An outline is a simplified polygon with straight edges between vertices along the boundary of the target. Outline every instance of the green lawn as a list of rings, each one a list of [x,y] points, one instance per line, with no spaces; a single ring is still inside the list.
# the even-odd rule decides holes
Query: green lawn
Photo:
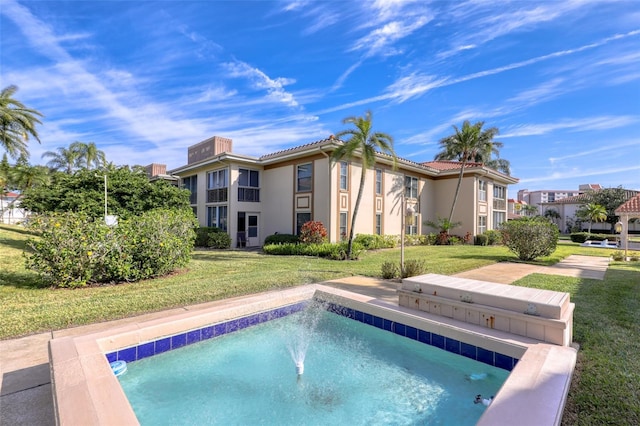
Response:
[[[333,261],[310,257],[266,256],[257,252],[233,251],[196,251],[188,268],[169,277],[130,284],[95,287],[75,290],[56,290],[39,286],[37,276],[24,268],[23,248],[28,236],[21,228],[0,226],[0,340],[33,333],[125,317],[153,311],[308,283],[314,283],[351,275],[380,276],[382,262],[399,260],[399,249],[392,249],[364,253],[358,261]],[[611,263],[604,281],[535,274],[518,281],[514,284],[569,292],[576,307],[574,318],[574,340],[581,345],[577,367],[564,416],[563,424],[640,424],[640,262],[626,263]],[[451,274],[505,260],[516,261],[516,257],[503,247],[457,246],[406,247],[405,259],[424,259],[428,273]],[[586,247],[563,241],[551,256],[540,260],[539,264],[552,264],[571,254],[609,256],[612,250]]]

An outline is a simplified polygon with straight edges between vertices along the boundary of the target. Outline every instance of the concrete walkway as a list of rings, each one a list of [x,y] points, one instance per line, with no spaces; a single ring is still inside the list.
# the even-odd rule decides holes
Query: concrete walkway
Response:
[[[105,329],[121,326],[133,321],[137,322],[166,316],[203,306],[194,306],[143,315],[135,318],[125,319],[33,335],[18,339],[0,341],[0,426],[55,426],[52,392],[48,362],[48,352],[47,343],[50,339],[64,336],[81,335]],[[459,277],[509,284],[531,273],[551,274],[603,280],[610,259],[601,257],[572,255],[552,267],[544,267],[524,264],[504,262],[456,274]],[[398,282],[364,277],[348,277],[343,279],[329,281],[324,284],[375,297],[387,303],[398,304],[397,292]]]

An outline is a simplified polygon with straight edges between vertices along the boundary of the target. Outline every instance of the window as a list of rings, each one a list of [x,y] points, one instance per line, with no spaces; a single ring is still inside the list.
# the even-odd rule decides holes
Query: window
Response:
[[[211,203],[214,202],[226,202],[228,199],[228,180],[227,169],[222,169],[207,173],[207,202]]]
[[[195,218],[196,217],[197,219],[197,206],[192,206],[192,210]]]
[[[256,238],[258,235],[258,219],[257,215],[249,215],[248,218],[248,226],[247,230],[248,234],[248,237],[252,238]]]
[[[381,229],[382,225],[382,215],[379,213],[377,213],[375,219],[375,233],[378,235],[382,235]]]
[[[312,187],[312,165],[310,162],[309,164],[297,165],[297,192],[307,192],[311,191]]]
[[[376,169],[375,172],[375,191],[376,195],[381,195],[382,193],[382,170],[380,169]]]
[[[485,181],[480,180],[479,182],[478,180],[478,200],[481,201],[486,201],[487,199],[487,182]]]
[[[409,215],[405,217],[405,234],[408,235],[416,235],[417,233],[417,228],[418,218],[417,214],[415,215]]]
[[[493,208],[496,210],[506,210],[507,206],[506,201],[506,187],[497,185],[494,185],[493,190]]]
[[[183,188],[190,191],[190,204],[197,204],[197,174],[192,176],[186,177],[182,179]]]
[[[552,192],[548,194],[547,201],[550,202],[555,202],[555,193]]]
[[[227,206],[207,206],[207,227],[216,227],[221,229],[227,232]]]
[[[340,190],[344,190],[344,191],[348,190],[348,164],[345,162],[340,162]]]
[[[414,177],[409,176],[405,176],[405,197],[408,198],[413,198],[417,199],[418,197],[418,179]]]
[[[300,235],[301,229],[303,225],[307,222],[311,221],[311,215],[310,211],[305,213],[297,213],[296,216],[296,235]]]
[[[259,172],[255,170],[239,169],[238,188],[238,201],[251,202],[260,202],[259,176]]]
[[[347,239],[347,230],[348,232],[347,225],[348,221],[347,216],[347,212],[340,212],[340,216],[339,218],[340,220],[339,227],[341,241]]]
[[[500,225],[506,221],[506,213],[504,212],[495,212],[494,210],[493,217],[493,229],[498,229]]]
[[[487,217],[485,216],[479,216],[478,219],[478,234],[482,234],[486,232],[487,228]]]

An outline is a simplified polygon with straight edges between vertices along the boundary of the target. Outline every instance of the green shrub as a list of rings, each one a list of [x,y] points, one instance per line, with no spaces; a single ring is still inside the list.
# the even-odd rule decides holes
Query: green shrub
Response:
[[[527,217],[505,222],[501,224],[501,231],[504,244],[513,252],[517,255],[520,260],[528,261],[551,254],[556,249],[559,233],[557,226],[545,218],[539,217],[528,218]]]
[[[501,234],[499,230],[486,230],[483,235],[487,236],[488,238],[487,244],[490,245],[497,245],[502,244],[502,238]]]
[[[196,234],[195,247],[207,247],[217,249],[228,249],[231,245],[231,238],[226,231],[216,227],[200,227],[196,229]]]
[[[195,238],[195,220],[191,211],[162,209],[150,211],[128,220],[120,220],[116,227],[107,227],[101,219],[95,220],[82,213],[55,214],[36,217],[29,223],[30,228],[39,235],[39,239],[31,239],[26,242],[32,253],[25,254],[27,267],[37,272],[44,281],[54,287],[76,288],[95,283],[105,283],[137,280],[164,275],[178,268],[186,266],[190,258]]]
[[[474,245],[485,246],[489,245],[488,244],[489,239],[488,235],[484,234],[479,234],[474,237]]]
[[[394,236],[385,236],[374,234],[358,234],[354,239],[354,243],[357,243],[363,246],[365,250],[372,250],[386,248],[392,248],[396,246],[397,242],[397,238]]]
[[[218,249],[229,249],[231,246],[231,238],[225,231],[214,228],[218,231],[209,232],[207,242],[207,247]]]
[[[346,259],[347,246],[347,242],[339,243],[304,244],[282,243],[284,244],[271,244],[263,246],[263,253],[271,255],[294,255],[311,256],[327,258],[335,260],[342,260]],[[357,259],[364,249],[361,244],[354,243],[352,246],[352,258]]]
[[[570,234],[570,238],[572,242],[579,243],[583,243],[589,239],[589,233],[585,232],[575,232]]]
[[[624,259],[624,253],[621,251],[614,251],[611,256],[614,261],[623,261]]]
[[[318,221],[309,221],[304,223],[301,229],[299,238],[301,243],[308,244],[319,244],[324,242],[327,238],[327,232],[322,222]]]
[[[426,270],[425,261],[423,260],[411,259],[405,261],[404,266],[404,270],[402,276],[404,278],[416,276],[424,274]]]
[[[288,234],[274,234],[266,237],[265,240],[264,245],[277,244],[282,244],[291,243],[296,244],[300,241],[298,235]]]
[[[383,279],[393,279],[399,276],[399,268],[397,264],[394,262],[386,261],[382,263],[381,268],[381,275]]]

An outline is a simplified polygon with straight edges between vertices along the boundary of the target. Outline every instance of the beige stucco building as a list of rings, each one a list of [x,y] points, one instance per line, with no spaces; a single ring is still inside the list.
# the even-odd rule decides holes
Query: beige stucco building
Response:
[[[310,220],[321,221],[327,229],[330,242],[340,241],[355,226],[355,233],[397,235],[401,234],[402,212],[410,211],[413,219],[407,221],[406,234],[426,234],[437,231],[422,224],[426,221],[448,216],[454,196],[461,165],[456,162],[433,162],[419,163],[399,158],[395,168],[391,156],[379,154],[374,169],[367,170],[364,190],[355,224],[350,224],[360,185],[361,163],[356,159],[332,163],[329,156],[342,142],[332,136],[326,139],[259,157],[254,157],[233,153],[231,139],[215,136],[188,148],[188,164],[168,172],[180,178],[181,185],[191,191],[192,208],[202,226],[216,226],[227,231],[232,236],[232,247],[246,239],[246,246],[260,246],[267,236],[277,233],[296,234],[304,223]],[[475,162],[466,166],[453,220],[463,224],[452,232],[457,235],[478,234],[498,226],[507,216],[507,186],[519,181]]]

